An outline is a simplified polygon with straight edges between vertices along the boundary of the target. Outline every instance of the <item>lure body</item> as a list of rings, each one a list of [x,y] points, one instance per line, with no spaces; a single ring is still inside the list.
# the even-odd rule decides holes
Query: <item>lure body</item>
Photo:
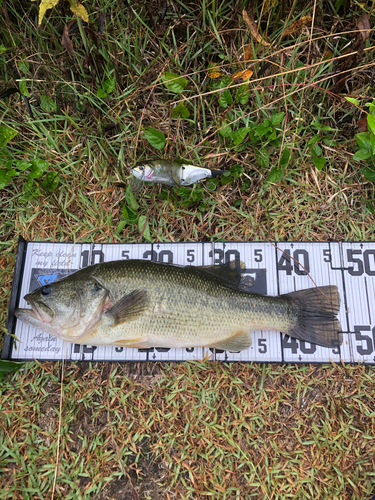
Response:
[[[135,166],[131,171],[133,176],[140,181],[163,184],[170,186],[187,186],[199,182],[203,179],[214,177],[221,175],[226,171],[218,170],[212,170],[196,166],[176,160],[173,161],[160,159],[162,160],[151,160]]]

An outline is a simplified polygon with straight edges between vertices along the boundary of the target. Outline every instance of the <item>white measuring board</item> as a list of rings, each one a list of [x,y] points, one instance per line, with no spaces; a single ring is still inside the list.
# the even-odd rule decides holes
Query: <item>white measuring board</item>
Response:
[[[268,242],[165,243],[143,244],[83,244],[36,242],[26,242],[23,257],[23,269],[18,289],[11,292],[19,297],[18,307],[28,307],[23,297],[40,286],[52,282],[88,265],[114,260],[131,259],[144,259],[182,265],[215,265],[234,260],[242,260],[245,265],[244,274],[252,277],[254,283],[250,292],[273,296],[316,286],[311,279],[319,286],[337,285],[341,298],[339,317],[343,332],[343,343],[340,348],[332,349],[289,338],[280,332],[270,331],[251,331],[252,344],[249,349],[235,353],[206,348],[172,349],[163,348],[137,349],[109,346],[85,346],[68,343],[16,320],[11,322],[13,332],[20,341],[16,348],[11,344],[6,359],[73,360],[100,361],[171,361],[199,360],[208,357],[212,360],[227,361],[262,362],[313,363],[339,362],[375,364],[375,243],[301,242],[279,242],[274,245]]]

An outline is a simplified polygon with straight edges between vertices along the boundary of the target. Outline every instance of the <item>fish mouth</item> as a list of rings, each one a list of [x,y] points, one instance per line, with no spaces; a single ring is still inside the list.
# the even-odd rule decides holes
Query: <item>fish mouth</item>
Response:
[[[15,314],[16,317],[21,319],[34,325],[37,323],[50,324],[54,318],[55,314],[53,310],[45,304],[36,300],[31,297],[31,294],[27,294],[24,298],[30,305],[32,309],[24,309],[20,308],[16,309]]]

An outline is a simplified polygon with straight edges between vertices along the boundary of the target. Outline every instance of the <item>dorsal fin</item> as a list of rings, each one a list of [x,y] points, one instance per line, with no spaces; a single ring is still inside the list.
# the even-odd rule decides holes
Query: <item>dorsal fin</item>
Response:
[[[189,269],[195,270],[199,272],[207,275],[218,284],[241,291],[248,291],[254,284],[254,279],[250,276],[244,276],[240,271],[246,268],[244,262],[231,260],[230,262],[224,264],[205,266],[189,266]]]

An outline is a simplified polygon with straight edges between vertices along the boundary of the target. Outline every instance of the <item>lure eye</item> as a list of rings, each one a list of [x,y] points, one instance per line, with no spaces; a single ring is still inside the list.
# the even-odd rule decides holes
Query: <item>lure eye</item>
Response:
[[[45,296],[50,295],[52,292],[52,287],[49,285],[45,285],[47,286],[43,286],[41,290],[41,294]]]

